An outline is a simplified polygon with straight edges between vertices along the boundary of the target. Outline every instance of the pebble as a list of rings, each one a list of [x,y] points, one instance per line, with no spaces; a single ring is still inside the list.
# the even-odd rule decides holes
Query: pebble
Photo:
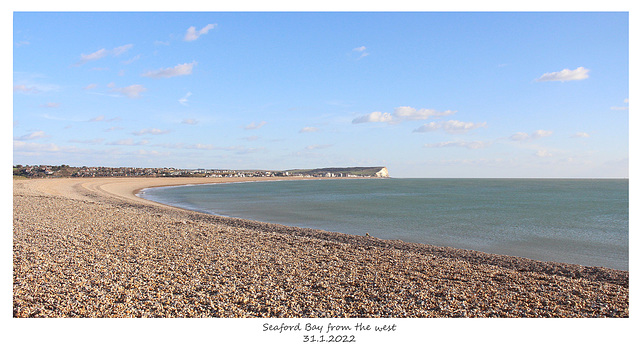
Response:
[[[70,192],[45,193],[30,185],[32,181],[14,181],[13,214],[13,317],[24,317],[361,317],[629,317],[628,271],[552,263],[439,247],[226,218],[157,206],[135,204],[99,191],[82,192],[78,186]]]

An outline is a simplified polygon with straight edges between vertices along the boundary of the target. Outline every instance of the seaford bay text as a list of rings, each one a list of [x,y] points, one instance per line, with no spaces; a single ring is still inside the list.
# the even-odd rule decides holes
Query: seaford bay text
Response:
[[[380,325],[372,326],[368,324],[358,323],[354,325],[338,325],[331,323],[324,325],[309,323],[305,323],[304,326],[300,323],[292,324],[280,323],[282,324],[277,324],[263,323],[263,331],[278,332],[278,333],[296,331],[303,331],[321,333],[341,332],[348,331],[367,331],[392,332],[397,330],[396,324]]]

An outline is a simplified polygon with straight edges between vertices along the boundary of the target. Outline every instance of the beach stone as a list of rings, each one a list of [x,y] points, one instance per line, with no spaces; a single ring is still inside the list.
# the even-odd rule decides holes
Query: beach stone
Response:
[[[190,180],[122,179],[63,179],[13,180],[13,316],[21,318],[40,317],[261,317],[418,318],[439,317],[580,317],[629,317],[629,277],[627,271],[538,261],[466,250],[388,240],[209,215],[152,203],[131,195],[135,189],[159,185],[173,185]]]

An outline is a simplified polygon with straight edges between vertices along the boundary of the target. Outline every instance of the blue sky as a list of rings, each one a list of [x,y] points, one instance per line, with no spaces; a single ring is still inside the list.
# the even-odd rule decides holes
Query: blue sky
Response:
[[[629,25],[627,13],[445,13],[441,12],[311,13],[182,12],[178,13],[48,13],[16,12],[13,16],[13,163],[195,168],[276,169],[386,165],[394,177],[629,177]]]

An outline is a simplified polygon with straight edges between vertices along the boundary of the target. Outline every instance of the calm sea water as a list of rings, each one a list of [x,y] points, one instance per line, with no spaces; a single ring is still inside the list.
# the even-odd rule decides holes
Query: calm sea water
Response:
[[[188,209],[226,216],[361,235],[368,233],[374,237],[477,250],[485,252],[511,255],[547,261],[564,262],[628,270],[629,214],[628,180],[436,179],[337,179],[219,184],[146,189],[140,194],[143,198]]]

